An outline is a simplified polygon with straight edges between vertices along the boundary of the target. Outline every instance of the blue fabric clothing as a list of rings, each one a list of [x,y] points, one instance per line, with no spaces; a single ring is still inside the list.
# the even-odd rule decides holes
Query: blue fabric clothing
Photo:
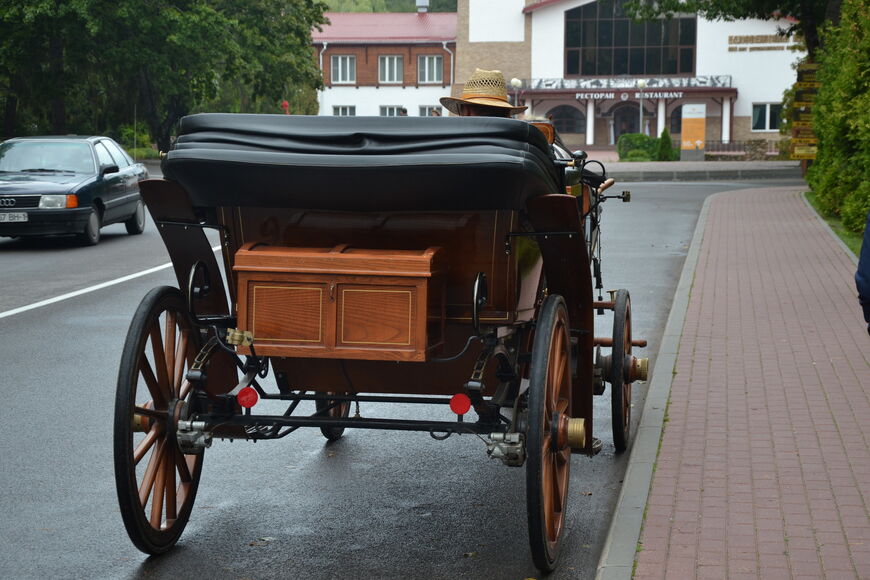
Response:
[[[862,307],[865,320],[868,324],[868,332],[870,332],[870,212],[868,212],[858,266],[855,277],[860,303]]]

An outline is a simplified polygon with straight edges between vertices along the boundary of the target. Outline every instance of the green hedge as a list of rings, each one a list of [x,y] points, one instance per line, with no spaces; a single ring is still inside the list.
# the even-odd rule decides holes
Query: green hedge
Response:
[[[813,123],[818,142],[817,157],[808,171],[807,178],[823,211],[832,216],[839,216],[846,228],[858,232],[862,230],[870,207],[870,12],[866,8],[866,0],[843,0],[839,27],[829,27],[824,30],[824,48],[820,52],[818,78],[821,84],[813,109]]]
[[[658,139],[642,134],[622,134],[617,141],[617,150],[620,160],[628,160],[629,153],[635,151],[643,151],[650,160],[655,159],[658,151]]]

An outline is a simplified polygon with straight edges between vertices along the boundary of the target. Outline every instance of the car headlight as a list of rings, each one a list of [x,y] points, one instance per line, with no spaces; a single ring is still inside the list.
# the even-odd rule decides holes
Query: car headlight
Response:
[[[39,208],[44,209],[53,209],[74,208],[78,206],[78,201],[76,195],[72,194],[68,195],[42,195],[39,204]]]

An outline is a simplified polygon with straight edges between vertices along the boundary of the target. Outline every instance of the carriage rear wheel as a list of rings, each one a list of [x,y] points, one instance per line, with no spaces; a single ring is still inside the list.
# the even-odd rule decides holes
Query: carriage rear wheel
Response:
[[[571,451],[567,441],[560,441],[556,434],[560,423],[571,416],[571,356],[568,315],[563,298],[558,295],[549,295],[542,306],[536,327],[531,359],[528,392],[528,427],[526,439],[526,491],[530,546],[534,564],[544,572],[554,568],[559,555],[560,542],[566,519]]]
[[[158,554],[169,550],[177,541],[187,524],[194,502],[200,478],[203,456],[183,454],[176,442],[177,421],[188,416],[193,387],[186,379],[187,371],[198,351],[199,335],[192,327],[182,294],[175,288],[159,287],[148,293],[136,311],[128,332],[121,359],[116,396],[114,435],[114,457],[116,484],[120,509],[127,532],[136,547],[148,554]]]
[[[326,399],[315,399],[315,406],[318,413],[325,411],[325,415],[331,418],[347,418],[349,414],[351,403],[347,401],[339,403],[335,401]],[[338,440],[344,435],[345,427],[321,427],[320,430],[324,437],[330,442]],[[324,393],[328,395],[333,393]]]
[[[631,306],[629,292],[624,289],[619,289],[615,295],[613,341],[610,375],[608,379],[611,385],[612,427],[615,448],[617,452],[622,452],[627,449],[630,438],[632,383],[626,379],[626,357],[630,359],[632,351],[631,312]]]

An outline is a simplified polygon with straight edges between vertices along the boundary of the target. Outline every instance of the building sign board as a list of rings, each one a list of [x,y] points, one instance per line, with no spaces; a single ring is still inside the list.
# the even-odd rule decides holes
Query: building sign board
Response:
[[[649,99],[679,99],[684,97],[684,91],[671,91],[667,92],[655,91],[650,92],[646,90],[642,95],[638,90],[634,94],[634,99],[637,100],[641,97]],[[607,100],[616,98],[616,92],[579,92],[574,95],[577,100]],[[624,92],[620,94],[620,100],[628,100],[629,94]]]
[[[613,78],[567,78],[531,79],[528,88],[534,90],[571,90],[595,92],[600,91],[606,92],[618,89],[627,89],[631,90],[637,88],[637,79],[617,77]],[[646,87],[648,91],[664,91],[668,89],[691,88],[731,88],[731,75],[711,75],[709,76],[687,77],[664,77],[643,79],[647,82]],[[645,98],[648,93],[644,92]]]
[[[682,107],[682,119],[681,150],[686,152],[699,151],[703,151],[705,147],[706,119],[706,104],[684,104]],[[686,154],[681,154],[681,158],[685,158]]]
[[[817,95],[820,84],[817,79],[818,63],[802,63],[797,69],[797,81],[794,85],[795,93],[794,109],[791,115],[791,159],[816,159],[817,139],[813,130],[813,121],[812,108]]]

